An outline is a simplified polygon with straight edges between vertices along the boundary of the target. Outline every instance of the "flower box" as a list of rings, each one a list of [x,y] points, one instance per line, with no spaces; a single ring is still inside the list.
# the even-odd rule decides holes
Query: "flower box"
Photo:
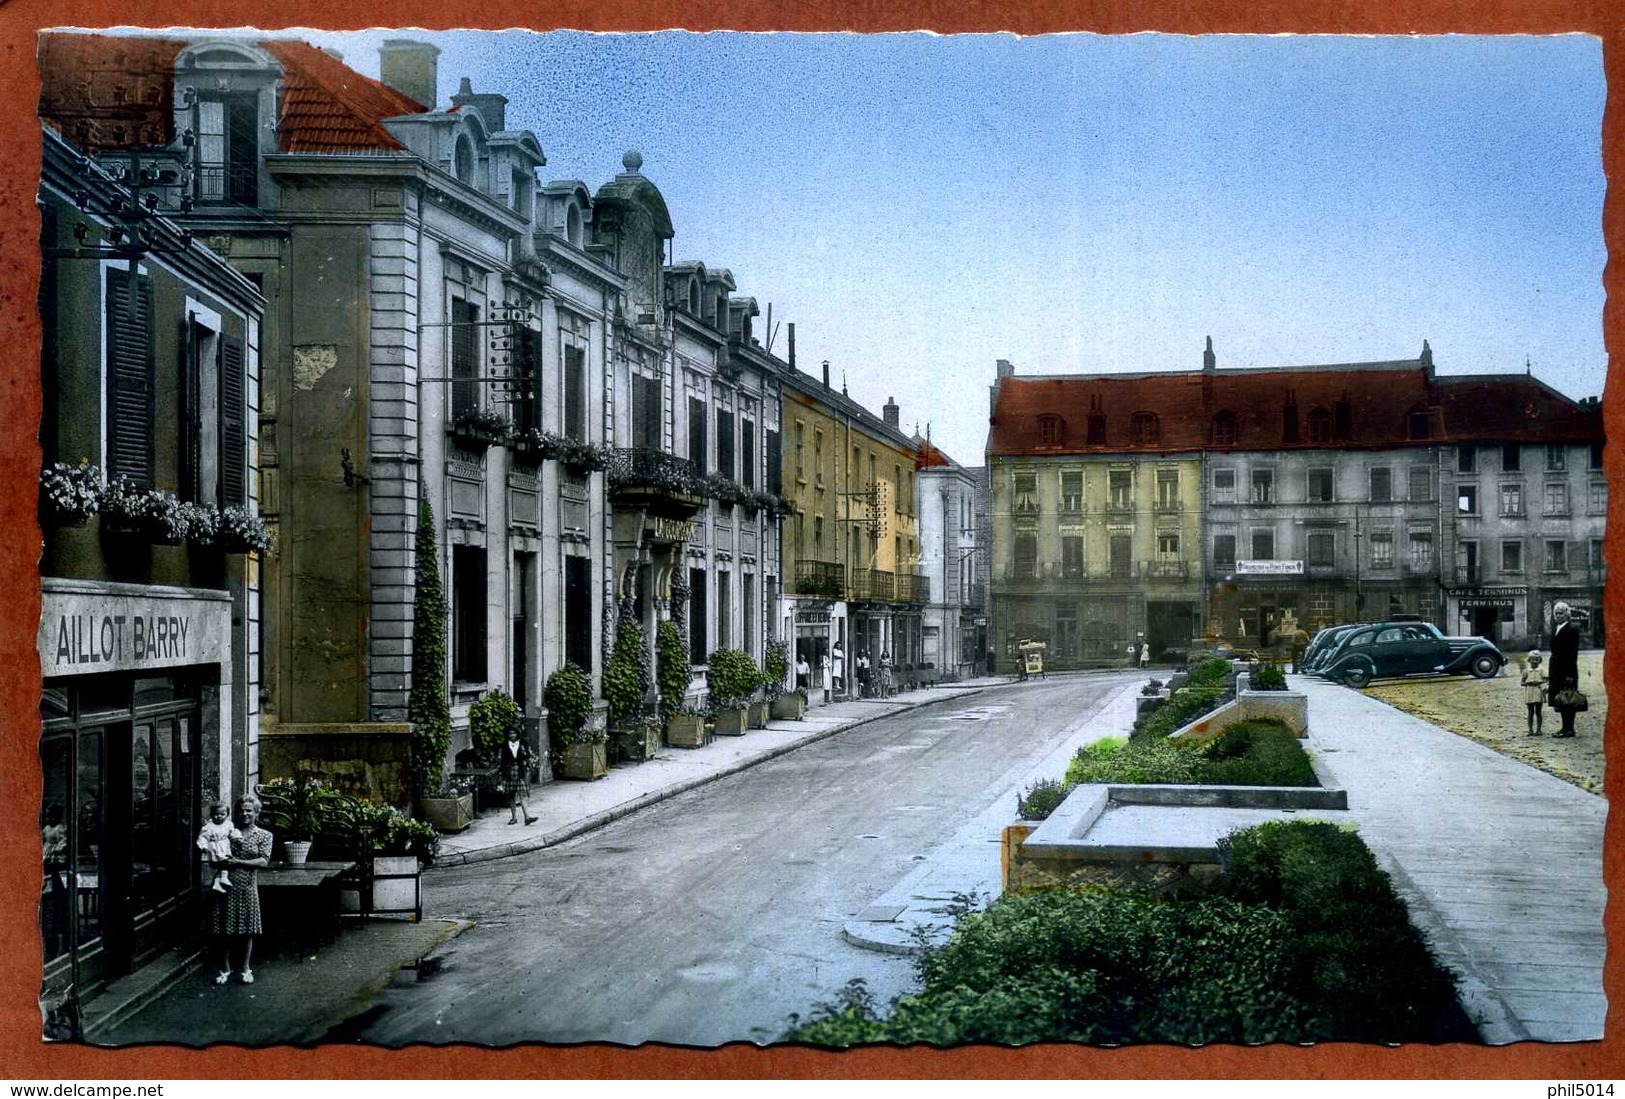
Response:
[[[748,704],[747,711],[747,724],[750,729],[765,729],[769,719],[769,703],[765,701],[754,701]]]
[[[462,831],[471,825],[474,819],[474,799],[472,790],[459,795],[426,797],[420,799],[419,808],[424,818],[441,833],[453,833]]]
[[[699,714],[679,714],[671,715],[666,728],[666,744],[671,747],[684,748],[699,748],[704,746],[707,740],[705,718]]]
[[[609,769],[606,741],[574,742],[565,747],[562,756],[562,778],[586,781],[596,780],[607,774]]]
[[[512,426],[506,417],[498,413],[481,410],[471,410],[458,415],[447,429],[456,443],[471,449],[483,449],[489,446],[504,443]]]
[[[794,691],[784,694],[771,702],[771,717],[775,720],[802,720],[807,706],[807,698],[802,694]]]
[[[654,758],[660,746],[661,740],[659,726],[652,723],[640,722],[631,726],[613,731],[609,735],[610,753],[614,761],[644,762]]]
[[[743,736],[746,731],[746,706],[737,706],[720,708],[716,711],[715,720],[715,733],[719,736]]]

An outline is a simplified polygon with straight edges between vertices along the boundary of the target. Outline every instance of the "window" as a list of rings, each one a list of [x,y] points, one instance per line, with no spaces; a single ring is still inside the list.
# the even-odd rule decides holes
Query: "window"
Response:
[[[540,430],[542,426],[539,414],[539,391],[543,336],[541,331],[525,328],[518,333],[518,344],[514,367],[514,381],[513,416],[515,429],[519,431]]]
[[[1459,582],[1477,585],[1480,581],[1479,569],[1478,544],[1476,540],[1462,540],[1457,543],[1457,578]]]
[[[1158,469],[1157,474],[1157,507],[1171,509],[1180,507],[1180,499],[1178,471],[1170,469]]]
[[[742,614],[744,650],[748,653],[754,652],[756,647],[755,640],[755,612],[754,587],[755,577],[748,573],[742,576]]]
[[[814,542],[815,558],[821,559],[823,544],[824,520],[824,516],[814,516]]]
[[[1477,466],[1476,458],[1477,454],[1476,447],[1464,445],[1458,448],[1457,457],[1458,472],[1476,472]]]
[[[258,160],[258,113],[256,93],[241,93],[199,100],[197,107],[197,166],[196,199],[205,204],[231,203],[251,206],[257,204]]]
[[[782,474],[781,470],[782,460],[780,436],[778,431],[769,429],[764,434],[765,457],[767,465],[767,480],[766,487],[771,493],[782,493]]]
[[[1037,513],[1040,509],[1036,487],[1036,473],[1017,473],[1014,477],[1014,511],[1018,513]]]
[[[1413,502],[1424,502],[1433,500],[1432,488],[1433,480],[1431,470],[1426,467],[1412,467],[1409,472],[1409,488],[1408,499]]]
[[[479,307],[463,299],[453,299],[451,311],[451,375],[452,379],[451,414],[454,418],[481,408],[478,353],[478,342],[482,330],[478,327]]]
[[[1058,445],[1064,437],[1064,422],[1061,417],[1053,415],[1045,415],[1040,417],[1040,440],[1042,445]]]
[[[1131,437],[1133,443],[1143,445],[1154,444],[1158,442],[1160,437],[1160,430],[1157,416],[1149,412],[1135,412],[1131,419]]]
[[[805,423],[799,420],[795,424],[795,469],[798,482],[805,483]]]
[[[1062,540],[1062,567],[1063,577],[1067,579],[1081,579],[1084,575],[1084,538],[1080,535],[1063,535]]]
[[[1568,514],[1569,510],[1568,484],[1564,482],[1547,482],[1544,488],[1545,497],[1543,513],[1547,515],[1559,516]]]
[[[1329,412],[1321,407],[1315,407],[1308,416],[1308,435],[1310,443],[1324,443],[1331,440],[1331,417]]]
[[[459,135],[455,143],[453,168],[456,178],[462,183],[472,185],[474,160],[472,144],[466,135]]]
[[[1371,567],[1375,569],[1391,569],[1394,564],[1394,556],[1393,535],[1391,531],[1376,531],[1371,536]]]
[[[1604,541],[1600,539],[1591,539],[1589,545],[1589,567],[1592,572],[1599,574],[1605,570],[1604,548]]]
[[[579,247],[582,243],[582,220],[580,212],[575,203],[570,203],[567,208],[566,215],[566,240],[571,244]]]
[[[1104,445],[1106,441],[1106,417],[1102,414],[1089,414],[1087,425],[1087,443],[1091,445]]]
[[[1063,511],[1078,512],[1083,509],[1083,472],[1062,472],[1061,477],[1061,507]]]
[[[1560,444],[1548,444],[1546,448],[1546,469],[1550,471],[1566,470],[1566,448]]]
[[[1237,424],[1235,415],[1226,409],[1215,415],[1212,422],[1212,440],[1215,445],[1222,446],[1234,445],[1237,440]]]
[[[742,446],[741,483],[745,488],[754,490],[756,481],[755,424],[751,419],[742,419],[741,424],[741,442]]]
[[[724,570],[718,572],[717,605],[717,648],[731,648],[731,573]]]
[[[899,515],[903,514],[904,499],[902,470],[900,465],[894,465],[894,477],[892,482],[894,491],[894,514]]]
[[[586,441],[588,437],[587,425],[585,348],[568,343],[564,349],[564,434],[580,441]]]
[[[1307,556],[1309,566],[1328,567],[1334,564],[1335,535],[1331,531],[1310,531],[1307,536]]]
[[[1546,540],[1545,545],[1545,571],[1559,573],[1567,571],[1566,542],[1559,540]]]
[[[1501,572],[1507,574],[1519,574],[1523,572],[1522,550],[1523,546],[1521,541],[1511,540],[1501,542]]]
[[[452,571],[453,679],[460,682],[476,683],[485,682],[487,641],[486,620],[486,551],[481,547],[454,545],[452,549]]]
[[[593,629],[593,595],[591,558],[584,556],[569,555],[564,558],[564,576],[565,658],[591,674],[594,666],[592,637]]]
[[[1369,498],[1371,502],[1390,502],[1392,498],[1392,472],[1387,466],[1369,469]]]
[[[1018,579],[1036,579],[1037,547],[1037,539],[1035,534],[1027,533],[1018,533],[1014,539],[1015,575]]]
[[[1328,468],[1308,470],[1308,501],[1313,502],[1331,502],[1333,498],[1333,470]]]
[[[1236,558],[1236,538],[1234,534],[1215,534],[1213,542],[1213,561],[1216,569],[1228,569],[1233,568]]]
[[[690,644],[690,663],[694,665],[704,665],[708,659],[709,650],[707,642],[706,618],[707,604],[706,585],[707,573],[704,568],[690,568],[689,573],[689,604],[687,622]]]
[[[1599,481],[1592,481],[1588,487],[1588,501],[1587,506],[1588,514],[1605,514],[1607,509],[1607,484]]]
[[[708,470],[707,411],[703,399],[690,395],[687,400],[688,408],[688,427],[689,459],[698,473],[705,474]],[[798,442],[797,452],[799,476],[802,448]],[[797,429],[799,439],[803,426],[798,422]]]
[[[1590,470],[1603,470],[1604,442],[1593,442],[1589,449],[1589,460],[1588,465]]]
[[[1521,447],[1516,444],[1509,444],[1502,447],[1502,469],[1506,472],[1516,472],[1521,470]]]
[[[1433,567],[1433,537],[1431,532],[1413,531],[1409,535],[1410,563],[1413,571],[1430,571]]]
[[[1109,505],[1115,509],[1129,509],[1132,505],[1132,491],[1131,472],[1127,470],[1111,470],[1109,474]]]
[[[1253,560],[1274,560],[1274,531],[1269,529],[1255,529],[1251,535],[1251,555]]]
[[[1516,517],[1524,515],[1525,511],[1523,495],[1523,486],[1519,484],[1502,484],[1500,488],[1500,515],[1508,517]]]
[[[1236,498],[1236,475],[1234,469],[1215,469],[1213,473],[1214,503],[1234,503]]]
[[[1109,567],[1111,578],[1129,578],[1132,572],[1132,539],[1129,533],[1111,533],[1109,537]]]
[[[650,449],[660,449],[661,442],[662,396],[660,379],[633,374],[632,408],[633,428],[632,446]]]
[[[734,415],[731,409],[718,407],[716,411],[716,448],[717,472],[728,478],[734,478],[736,474],[734,455]]]
[[[1407,416],[1407,428],[1408,438],[1415,440],[1426,440],[1429,436],[1429,416],[1426,408],[1418,408],[1412,410]]]
[[[1159,560],[1166,561],[1178,560],[1180,551],[1180,536],[1178,532],[1159,532],[1157,536],[1157,553]]]
[[[1457,502],[1458,512],[1462,514],[1478,514],[1478,508],[1477,485],[1459,485],[1457,492]]]
[[[1273,498],[1273,471],[1268,469],[1252,470],[1251,477],[1251,499],[1253,503],[1271,503]]]

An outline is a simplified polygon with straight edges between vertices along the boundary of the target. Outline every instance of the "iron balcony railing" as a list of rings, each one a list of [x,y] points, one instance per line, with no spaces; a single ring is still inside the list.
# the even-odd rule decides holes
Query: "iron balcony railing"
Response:
[[[895,579],[896,597],[897,601],[905,603],[922,604],[930,602],[930,579],[927,575],[907,574],[898,574]]]
[[[795,582],[797,594],[821,596],[837,599],[843,597],[844,569],[839,563],[811,560],[801,560],[796,562]]]
[[[859,600],[880,601],[894,601],[896,597],[895,574],[881,570],[854,570],[852,575],[851,584],[852,598]]]

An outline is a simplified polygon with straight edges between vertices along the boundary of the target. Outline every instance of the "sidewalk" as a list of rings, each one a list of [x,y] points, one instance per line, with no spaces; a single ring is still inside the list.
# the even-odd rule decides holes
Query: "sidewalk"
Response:
[[[990,677],[901,693],[889,699],[837,702],[809,709],[801,721],[771,721],[766,729],[749,731],[744,737],[720,737],[699,750],[663,747],[651,761],[614,767],[606,777],[592,782],[555,782],[533,789],[529,809],[537,819],[535,825],[511,825],[508,809],[486,811],[467,830],[443,837],[433,869],[485,861],[554,846],[641,809],[850,728],[931,703],[967,696],[987,687],[1011,683],[1008,677]]]

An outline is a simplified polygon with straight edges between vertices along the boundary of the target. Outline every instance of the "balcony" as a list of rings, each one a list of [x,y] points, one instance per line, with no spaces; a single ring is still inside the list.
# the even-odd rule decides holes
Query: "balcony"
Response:
[[[881,601],[890,602],[896,600],[896,576],[891,572],[873,569],[865,570],[853,569],[851,581],[851,599],[863,601]]]
[[[844,567],[837,563],[812,560],[797,561],[794,581],[796,594],[839,599],[843,596],[844,578]]]
[[[1146,562],[1145,575],[1150,578],[1157,579],[1171,579],[1182,580],[1187,578],[1189,574],[1188,562],[1182,560],[1159,559]]]
[[[703,479],[692,462],[656,448],[616,448],[608,460],[607,479],[615,507],[632,508],[641,507],[654,516],[685,520],[692,518],[703,507],[702,486]]]
[[[908,574],[897,574],[896,579],[896,600],[905,603],[922,604],[930,602],[930,578],[924,575]]]

